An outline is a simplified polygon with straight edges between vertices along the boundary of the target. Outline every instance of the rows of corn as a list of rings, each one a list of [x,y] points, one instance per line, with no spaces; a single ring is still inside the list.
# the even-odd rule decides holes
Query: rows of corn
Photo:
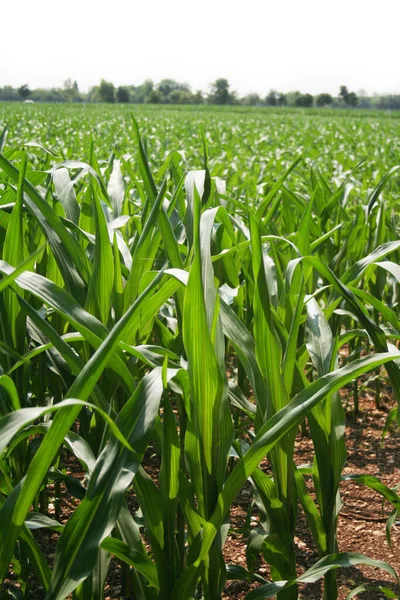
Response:
[[[221,599],[228,578],[258,583],[246,598],[296,600],[303,585],[323,578],[324,600],[338,598],[336,568],[364,564],[385,570],[397,586],[397,575],[389,564],[337,548],[337,522],[341,507],[340,486],[346,461],[345,413],[338,390],[347,386],[357,411],[358,383],[372,374],[378,404],[382,376],[392,389],[393,403],[386,430],[400,420],[396,402],[400,397],[399,226],[396,122],[295,117],[235,114],[205,113],[199,123],[184,113],[167,113],[153,125],[151,111],[138,122],[125,112],[116,116],[80,110],[25,107],[9,110],[10,126],[1,130],[0,145],[0,578],[16,577],[19,583],[12,597],[32,598],[32,573],[46,600],[102,600],[111,557],[122,563],[122,597],[143,600]],[[260,520],[247,539],[247,567],[225,564],[224,551],[232,503],[246,484]],[[303,510],[319,557],[305,573],[298,572],[294,540],[298,510]],[[392,509],[386,528],[387,541],[400,511],[400,496],[371,475],[345,478],[376,490]],[[313,463],[299,465],[294,444],[300,426],[309,430],[313,445]],[[52,569],[36,532],[43,527],[59,535]],[[61,516],[64,494],[77,500],[65,523]],[[270,578],[263,578],[256,569],[260,556],[269,566]],[[158,473],[146,471],[149,454],[157,456]],[[77,478],[66,464],[68,458],[85,476]],[[381,589],[380,594],[396,598],[396,591]]]

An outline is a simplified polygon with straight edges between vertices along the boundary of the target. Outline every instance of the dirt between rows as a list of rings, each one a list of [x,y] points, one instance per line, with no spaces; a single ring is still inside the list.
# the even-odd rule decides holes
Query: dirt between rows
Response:
[[[400,574],[400,521],[393,527],[391,536],[392,548],[386,541],[385,528],[386,520],[392,509],[389,503],[382,503],[382,498],[378,493],[363,486],[349,481],[343,481],[340,486],[343,505],[338,522],[338,535],[339,551],[359,552],[374,559],[386,561]],[[400,484],[400,431],[392,428],[382,447],[382,430],[393,403],[386,395],[379,410],[375,406],[374,398],[366,394],[360,401],[360,413],[355,423],[349,407],[346,430],[347,462],[343,474],[366,474],[376,476],[389,488]],[[375,588],[383,586],[398,592],[389,573],[369,567],[361,566],[338,570],[339,590],[339,600],[344,600],[350,591],[362,583]],[[299,575],[318,560],[317,551],[301,507],[299,505],[295,542]],[[232,534],[228,537],[225,549],[226,562],[246,566],[246,536]],[[307,436],[299,435],[296,441],[295,461],[298,465],[310,462],[313,456],[312,440]],[[249,501],[249,491],[243,490],[231,512],[232,522],[239,527],[245,522]],[[255,588],[257,584],[249,585],[233,581],[226,584],[224,599],[243,600],[250,589]],[[322,581],[303,586],[300,597],[309,600],[320,600],[323,596]],[[355,596],[363,600],[379,600],[385,597],[382,592],[375,589]],[[268,578],[269,570],[267,564],[260,564],[259,572],[264,578]],[[257,527],[257,515],[251,524]],[[345,401],[346,389],[343,393]],[[312,489],[311,482],[307,482]]]
[[[390,487],[400,484],[400,432],[394,426],[386,438],[383,446],[381,443],[381,435],[388,413],[394,405],[387,394],[383,397],[381,408],[377,409],[372,395],[365,394],[360,399],[360,413],[355,422],[351,413],[351,402],[347,402],[346,391],[342,392],[344,402],[348,407],[346,432],[347,460],[344,474],[367,474],[379,477],[383,483]],[[353,482],[345,481],[340,485],[343,505],[338,524],[339,551],[357,551],[372,558],[387,561],[400,575],[400,522],[392,528],[392,549],[387,543],[385,533],[385,522],[391,511],[390,504],[384,503],[377,493]],[[260,526],[257,510],[252,505],[251,489],[249,484],[242,490],[231,509],[231,527],[225,544],[224,553],[226,563],[246,567],[246,550],[249,530],[245,523],[251,510],[251,528]],[[361,583],[376,588],[382,585],[395,591],[393,580],[387,572],[362,566],[338,570],[339,590],[339,600],[344,600],[349,592]],[[302,573],[319,559],[303,511],[299,505],[295,540],[298,570],[298,574]],[[121,600],[121,566],[117,561],[111,560],[105,591],[105,600]],[[223,596],[224,600],[243,600],[248,592],[260,584],[237,581],[227,581]],[[312,440],[304,432],[298,435],[296,442],[295,459],[297,464],[303,464],[311,461],[313,456]],[[42,530],[34,533],[51,565],[53,561],[58,534]],[[321,600],[323,594],[322,581],[301,587],[301,598],[309,600]],[[66,493],[62,500],[62,522],[66,522],[78,503]],[[144,463],[145,468],[156,480],[158,475],[158,458],[148,453]],[[44,591],[33,574],[28,598],[35,600],[44,598]],[[0,592],[0,598],[10,598],[7,592],[19,587],[12,572]],[[354,596],[363,600],[379,600],[385,596],[377,589]],[[75,477],[84,478],[79,466],[70,456],[67,467]],[[268,580],[269,576],[268,566],[261,558],[257,572]],[[133,510],[136,504],[132,493],[129,494],[129,505]],[[264,460],[262,467],[268,470],[268,462]],[[311,477],[307,484],[312,494]]]

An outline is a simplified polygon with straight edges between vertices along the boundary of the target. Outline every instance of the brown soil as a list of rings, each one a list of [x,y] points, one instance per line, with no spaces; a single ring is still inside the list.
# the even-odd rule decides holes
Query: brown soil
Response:
[[[341,485],[341,490],[343,505],[338,524],[339,551],[359,552],[375,559],[387,562],[400,574],[400,521],[392,530],[392,548],[387,544],[385,532],[386,520],[392,509],[388,502],[383,507],[381,495],[365,487],[345,480]],[[380,410],[376,409],[374,399],[367,395],[360,399],[360,413],[355,423],[349,411],[346,430],[347,463],[343,474],[365,474],[377,476],[389,488],[400,484],[400,431],[393,429],[382,446],[382,432],[389,410],[394,405],[385,398]],[[396,591],[390,575],[383,571],[368,567],[361,566],[338,571],[339,587],[339,600],[344,600],[349,592],[362,583],[372,587],[384,586]],[[317,552],[303,512],[299,505],[295,543],[297,554],[299,575],[318,560]],[[234,535],[228,537],[225,549],[226,562],[246,566],[246,535]],[[296,442],[296,464],[310,463],[312,457],[312,442],[310,438],[299,435]],[[248,591],[258,585],[234,581],[227,583],[224,598],[238,600],[244,599]],[[241,495],[232,509],[232,516],[235,523],[244,525],[248,508],[249,497]],[[323,593],[321,581],[303,587],[301,597],[308,600],[321,600]],[[379,592],[374,590],[369,592],[365,592],[355,597],[365,600],[379,600],[385,597]],[[269,571],[266,564],[260,563],[259,574],[268,579]],[[257,521],[253,520],[252,525],[257,527]]]

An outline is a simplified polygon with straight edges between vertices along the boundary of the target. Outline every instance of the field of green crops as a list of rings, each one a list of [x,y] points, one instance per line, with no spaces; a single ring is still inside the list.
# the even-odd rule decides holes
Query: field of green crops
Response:
[[[249,582],[247,600],[296,600],[301,592],[307,599],[307,584],[323,579],[323,600],[338,599],[337,568],[364,564],[385,571],[388,585],[371,591],[379,598],[397,598],[399,579],[389,560],[375,561],[357,551],[341,552],[337,540],[341,480],[346,462],[345,411],[339,390],[346,388],[356,418],[360,388],[369,376],[378,407],[384,385],[391,388],[391,407],[383,433],[390,437],[400,423],[400,353],[397,348],[400,337],[400,119],[398,114],[201,107],[189,108],[0,104],[0,560],[1,598],[103,600],[111,559],[121,565],[121,598],[141,600],[221,600],[228,579]],[[230,530],[230,508],[245,485],[251,492],[248,515],[257,514],[257,526],[245,530],[247,562],[239,566],[225,563],[224,547]],[[392,533],[399,525],[400,495],[373,475],[345,474],[347,479],[379,493],[391,516],[381,525],[390,546]],[[294,541],[299,510],[303,512],[318,556],[306,572],[299,572]],[[298,431],[312,437],[313,461],[304,465],[295,452]],[[45,550],[40,533],[48,529],[58,535],[55,556]],[[269,566],[265,575],[257,571],[260,558]],[[348,598],[364,591],[363,583]]]

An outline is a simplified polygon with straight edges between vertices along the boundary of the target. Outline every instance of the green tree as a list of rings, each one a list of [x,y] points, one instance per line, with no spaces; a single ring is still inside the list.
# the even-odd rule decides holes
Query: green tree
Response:
[[[295,101],[295,105],[299,107],[312,107],[313,105],[313,97],[312,95],[307,93],[308,94],[301,94],[297,97]]]
[[[358,103],[358,97],[356,93],[354,92],[349,92],[347,87],[345,86],[340,86],[339,97],[343,100],[344,104],[348,105],[349,106],[356,106]]]
[[[77,100],[79,97],[79,90],[77,81],[72,81],[69,77],[64,83],[64,94],[65,98],[72,102]]]
[[[280,106],[286,106],[287,104],[287,99],[285,94],[281,93],[280,93],[277,98],[277,105]]]
[[[276,106],[277,104],[278,97],[278,93],[274,90],[270,90],[266,98],[266,104],[269,106]]]
[[[99,88],[99,95],[100,99],[102,102],[111,103],[115,103],[115,88],[114,84],[103,79],[102,78]]]
[[[322,107],[330,105],[333,103],[333,99],[331,95],[328,93],[323,93],[318,96],[317,97],[316,102],[317,106]]]
[[[121,86],[119,87],[118,87],[116,92],[117,102],[120,103],[129,103],[130,99],[129,91],[126,86]]]
[[[25,84],[18,88],[18,93],[23,100],[27,99],[32,93],[28,85],[29,84]]]
[[[0,88],[0,100],[3,101],[18,101],[20,98],[20,96],[17,89],[12,87],[12,86],[7,85],[2,88]]]
[[[240,99],[240,104],[246,105],[249,106],[254,106],[259,105],[263,103],[262,100],[258,94],[254,93],[251,93],[247,95]]]
[[[145,101],[146,103],[155,104],[159,104],[160,102],[160,95],[157,89],[152,89],[148,96],[146,96]]]
[[[286,94],[286,99],[288,107],[289,106],[296,106],[297,99],[301,96],[301,93],[298,91],[291,91]]]
[[[154,82],[150,79],[146,79],[144,83],[138,86],[131,86],[130,91],[130,95],[132,103],[139,103],[137,104],[145,103],[149,102],[149,98],[154,88]]]
[[[220,78],[211,84],[211,89],[209,97],[210,104],[224,105],[233,103],[233,95],[230,91],[230,86],[228,80],[224,78]]]
[[[358,97],[356,93],[354,92],[349,92],[345,101],[348,106],[357,106],[358,102]]]
[[[190,90],[180,89],[172,91],[169,97],[169,104],[195,104],[195,97]]]
[[[99,90],[99,86],[93,86],[89,89],[88,94],[88,101],[91,102],[100,102]]]
[[[63,90],[60,88],[37,88],[32,91],[32,100],[42,102],[61,102],[59,103],[65,102],[65,98]]]
[[[195,94],[193,96],[193,104],[203,104],[204,102],[204,98],[203,94],[201,90],[197,90]]]

